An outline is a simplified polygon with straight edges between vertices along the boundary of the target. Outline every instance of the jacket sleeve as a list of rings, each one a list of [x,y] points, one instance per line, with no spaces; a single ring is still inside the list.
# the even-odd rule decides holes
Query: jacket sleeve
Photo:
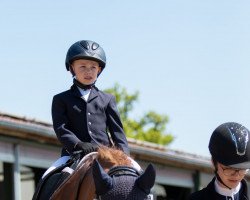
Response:
[[[123,127],[117,107],[115,99],[115,98],[112,94],[112,96],[109,103],[107,107],[106,113],[108,122],[108,126],[110,133],[112,139],[116,147],[122,150],[127,154],[129,155],[129,151],[127,139],[123,129]]]
[[[52,106],[52,115],[53,127],[59,141],[62,143],[64,149],[65,148],[70,154],[72,153],[75,146],[80,141],[76,136],[69,128],[69,126],[67,114],[66,105],[61,97],[56,95],[56,96],[53,97]]]

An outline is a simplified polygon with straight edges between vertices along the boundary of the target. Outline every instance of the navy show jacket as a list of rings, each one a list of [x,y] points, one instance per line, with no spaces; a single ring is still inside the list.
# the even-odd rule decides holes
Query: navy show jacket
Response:
[[[82,96],[76,85],[73,85],[70,89],[54,96],[52,103],[52,113],[53,127],[58,138],[63,145],[62,156],[71,154],[75,145],[80,141],[87,142],[98,145],[112,146],[112,142],[118,148],[129,154],[128,143],[124,132],[123,127],[117,107],[115,99],[113,95],[102,92],[96,87],[92,88],[87,102],[80,96]],[[108,129],[112,140],[111,141],[108,135]]]

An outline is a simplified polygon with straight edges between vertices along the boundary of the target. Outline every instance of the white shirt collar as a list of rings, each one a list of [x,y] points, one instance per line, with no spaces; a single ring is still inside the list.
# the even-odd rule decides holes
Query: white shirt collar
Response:
[[[83,98],[86,102],[88,100],[91,90],[92,89],[89,89],[85,90],[77,86],[77,87],[79,90],[82,96],[81,98]]]
[[[234,199],[234,195],[238,193],[240,191],[242,183],[241,185],[241,181],[236,188],[232,188],[231,190],[227,188],[221,187],[219,184],[217,179],[216,178],[214,185],[215,183],[215,188],[216,192],[224,196],[229,196],[233,198],[231,199]]]

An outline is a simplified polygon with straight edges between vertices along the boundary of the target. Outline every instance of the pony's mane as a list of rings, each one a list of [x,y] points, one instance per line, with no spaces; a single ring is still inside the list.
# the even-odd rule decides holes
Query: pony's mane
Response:
[[[122,151],[118,149],[114,148],[113,148],[102,146],[102,147],[98,149],[98,154],[97,159],[104,169],[107,170],[114,166],[132,166],[130,158]]]

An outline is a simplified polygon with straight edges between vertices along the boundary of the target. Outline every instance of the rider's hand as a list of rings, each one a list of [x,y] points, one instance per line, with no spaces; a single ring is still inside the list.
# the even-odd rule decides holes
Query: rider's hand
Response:
[[[85,155],[97,150],[97,147],[94,145],[88,142],[78,142],[75,147],[74,150],[77,151],[83,151],[84,155]]]

